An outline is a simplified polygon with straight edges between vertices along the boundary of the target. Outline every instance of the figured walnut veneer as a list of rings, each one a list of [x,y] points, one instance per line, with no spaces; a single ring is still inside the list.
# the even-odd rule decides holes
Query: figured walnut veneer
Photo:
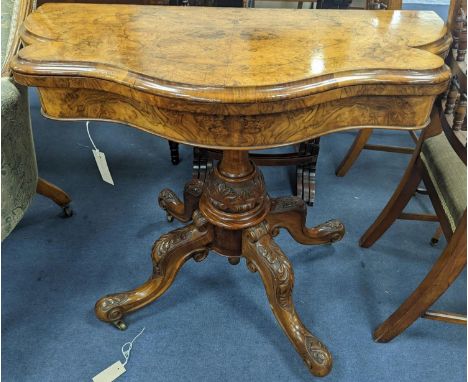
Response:
[[[434,97],[446,88],[450,75],[440,55],[445,54],[451,41],[443,22],[434,12],[396,11],[354,11],[346,14],[338,10],[303,11],[268,9],[231,9],[82,4],[45,4],[27,19],[22,32],[22,38],[27,47],[21,50],[12,67],[16,80],[27,85],[39,87],[44,113],[53,118],[118,120],[171,140],[205,147],[247,149],[273,147],[298,142],[338,130],[361,126],[402,128],[420,128],[426,125]]]

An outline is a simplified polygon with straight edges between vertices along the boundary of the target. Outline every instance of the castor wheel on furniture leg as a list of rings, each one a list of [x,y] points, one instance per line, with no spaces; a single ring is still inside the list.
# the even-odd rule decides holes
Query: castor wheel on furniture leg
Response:
[[[166,216],[167,221],[170,223],[172,223],[174,219],[174,218],[171,214],[167,213]]]
[[[439,225],[431,239],[430,244],[431,246],[435,247],[438,243],[443,233],[441,226]]]
[[[231,265],[238,265],[240,262],[240,257],[230,257],[229,256],[228,261]]]
[[[68,205],[66,206],[64,206],[62,210],[63,212],[62,217],[64,218],[68,218],[72,216],[73,216],[73,209]]]
[[[112,324],[118,329],[122,331],[125,331],[127,328],[127,324],[122,320],[116,320],[118,321],[113,321]]]

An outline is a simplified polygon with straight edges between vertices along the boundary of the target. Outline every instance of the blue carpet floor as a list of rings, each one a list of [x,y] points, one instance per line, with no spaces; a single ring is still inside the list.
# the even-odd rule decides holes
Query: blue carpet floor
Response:
[[[97,320],[92,312],[95,301],[104,294],[133,288],[146,280],[151,270],[150,251],[153,240],[179,224],[168,224],[155,199],[164,186],[180,192],[191,175],[191,148],[181,147],[182,162],[176,168],[170,164],[167,141],[119,124],[91,123],[91,132],[98,147],[106,154],[115,183],[114,187],[101,181],[91,151],[84,123],[69,123],[46,120],[40,114],[37,97],[32,92],[32,115],[39,168],[42,177],[60,186],[72,195],[75,215],[69,219],[60,219],[58,207],[44,197],[36,196],[24,219],[2,245],[2,381],[89,381],[96,374],[122,357],[120,347],[145,327],[145,332],[135,343],[122,381],[305,381],[313,379],[276,322],[270,310],[259,275],[247,271],[244,261],[233,267],[223,258],[212,253],[203,263],[188,262],[166,294],[150,306],[128,317],[129,329],[124,333]],[[347,229],[346,238],[332,246],[307,247],[296,243],[284,232],[276,240],[291,260],[295,273],[294,301],[303,322],[328,346],[334,357],[334,368],[324,381],[466,381],[466,327],[420,320],[389,344],[375,344],[371,337],[372,330],[389,315],[418,284],[438,256],[446,241],[434,248],[428,244],[436,223],[399,221],[370,249],[362,249],[357,244],[359,237],[379,213],[399,181],[408,160],[408,156],[365,151],[345,178],[335,178],[334,171],[355,136],[353,132],[330,135],[322,139],[319,161],[316,205],[309,209],[308,224],[314,225],[332,218],[341,218]],[[290,178],[294,176],[293,168],[264,168],[267,185],[272,196],[291,194]],[[436,305],[445,310],[466,312],[466,277],[465,272]],[[372,141],[411,145],[409,134],[377,131]],[[427,197],[419,195],[411,202],[411,209],[430,212]]]

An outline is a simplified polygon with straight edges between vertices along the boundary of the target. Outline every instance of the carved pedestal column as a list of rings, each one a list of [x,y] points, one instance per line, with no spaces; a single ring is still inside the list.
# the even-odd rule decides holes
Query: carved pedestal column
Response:
[[[169,218],[187,222],[193,212],[193,223],[161,236],[156,242],[152,250],[153,270],[150,280],[134,290],[102,297],[96,304],[95,313],[101,320],[114,323],[117,327],[124,329],[123,315],[141,308],[157,299],[168,289],[182,265],[190,258],[201,262],[211,250],[227,258],[231,264],[238,264],[241,257],[245,258],[249,269],[260,274],[273,312],[283,330],[314,375],[324,376],[331,370],[332,358],[326,347],[302,324],[295,310],[292,298],[294,278],[292,267],[287,258],[272,238],[281,227],[287,229],[296,241],[306,244],[317,244],[330,243],[342,238],[345,229],[340,222],[333,220],[312,228],[305,227],[307,209],[303,200],[297,197],[271,199],[267,194],[262,173],[248,160],[248,151],[224,151],[222,160],[210,174],[204,184],[198,181],[189,181],[184,192],[184,204],[171,190],[165,189],[159,195],[159,205],[166,210]]]

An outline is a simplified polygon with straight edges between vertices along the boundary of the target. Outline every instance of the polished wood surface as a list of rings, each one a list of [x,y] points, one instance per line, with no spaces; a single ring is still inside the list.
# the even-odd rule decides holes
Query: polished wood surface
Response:
[[[443,64],[443,60],[426,51],[438,52],[444,44],[446,29],[442,20],[433,12],[396,11],[392,12],[358,11],[346,14],[333,10],[318,10],[306,12],[271,9],[229,9],[87,4],[46,4],[27,19],[22,37],[25,42],[34,46],[22,50],[20,57],[31,65],[30,71],[24,70],[25,74],[37,74],[41,66],[59,61],[58,74],[82,73],[85,67],[89,68],[88,76],[116,80],[118,75],[127,74],[120,80],[125,84],[155,94],[184,97],[219,99],[227,102],[233,98],[236,103],[252,100],[260,101],[278,97],[282,98],[315,93],[332,81],[360,84],[372,78],[373,82],[389,77],[389,73],[375,74],[367,71],[381,69],[411,71],[400,76],[411,78],[415,71],[428,71],[422,81],[431,83],[444,81],[436,72]],[[275,87],[290,83],[292,90]],[[182,85],[190,85],[192,89],[184,89]],[[314,24],[314,33],[308,33]]]
[[[175,141],[217,148],[255,149],[291,144],[342,129],[360,126],[407,128],[420,128],[426,125],[434,97],[446,88],[449,73],[439,55],[447,50],[450,38],[442,20],[432,12],[394,11],[354,11],[350,13],[334,10],[223,9],[190,7],[152,7],[123,5],[45,4],[27,19],[22,36],[28,47],[21,50],[12,67],[17,81],[40,88],[44,113],[54,118],[79,118],[113,120],[124,122]],[[312,24],[315,32],[306,34]]]
[[[20,51],[12,66],[15,78],[25,84],[38,87],[44,113],[52,118],[99,119],[119,121],[178,142],[223,149],[223,156],[204,183],[190,182],[184,192],[183,204],[171,190],[162,190],[158,201],[169,217],[192,222],[165,235],[156,241],[152,251],[153,268],[150,280],[135,289],[103,297],[96,303],[95,312],[100,319],[125,329],[124,316],[156,300],[168,289],[183,264],[190,258],[201,262],[212,250],[235,266],[243,257],[249,270],[260,274],[273,312],[282,329],[313,374],[322,377],[331,371],[332,357],[325,345],[300,321],[291,298],[294,280],[291,264],[272,238],[284,227],[296,241],[306,244],[334,243],[344,236],[344,226],[335,219],[312,228],[305,227],[306,209],[303,201],[296,197],[270,198],[262,174],[249,157],[248,150],[291,144],[355,126],[410,129],[426,127],[435,97],[446,90],[451,75],[440,56],[448,49],[451,39],[442,21],[433,12],[306,11],[247,9],[179,8],[116,5],[46,4],[27,19],[22,35],[27,47]]]

